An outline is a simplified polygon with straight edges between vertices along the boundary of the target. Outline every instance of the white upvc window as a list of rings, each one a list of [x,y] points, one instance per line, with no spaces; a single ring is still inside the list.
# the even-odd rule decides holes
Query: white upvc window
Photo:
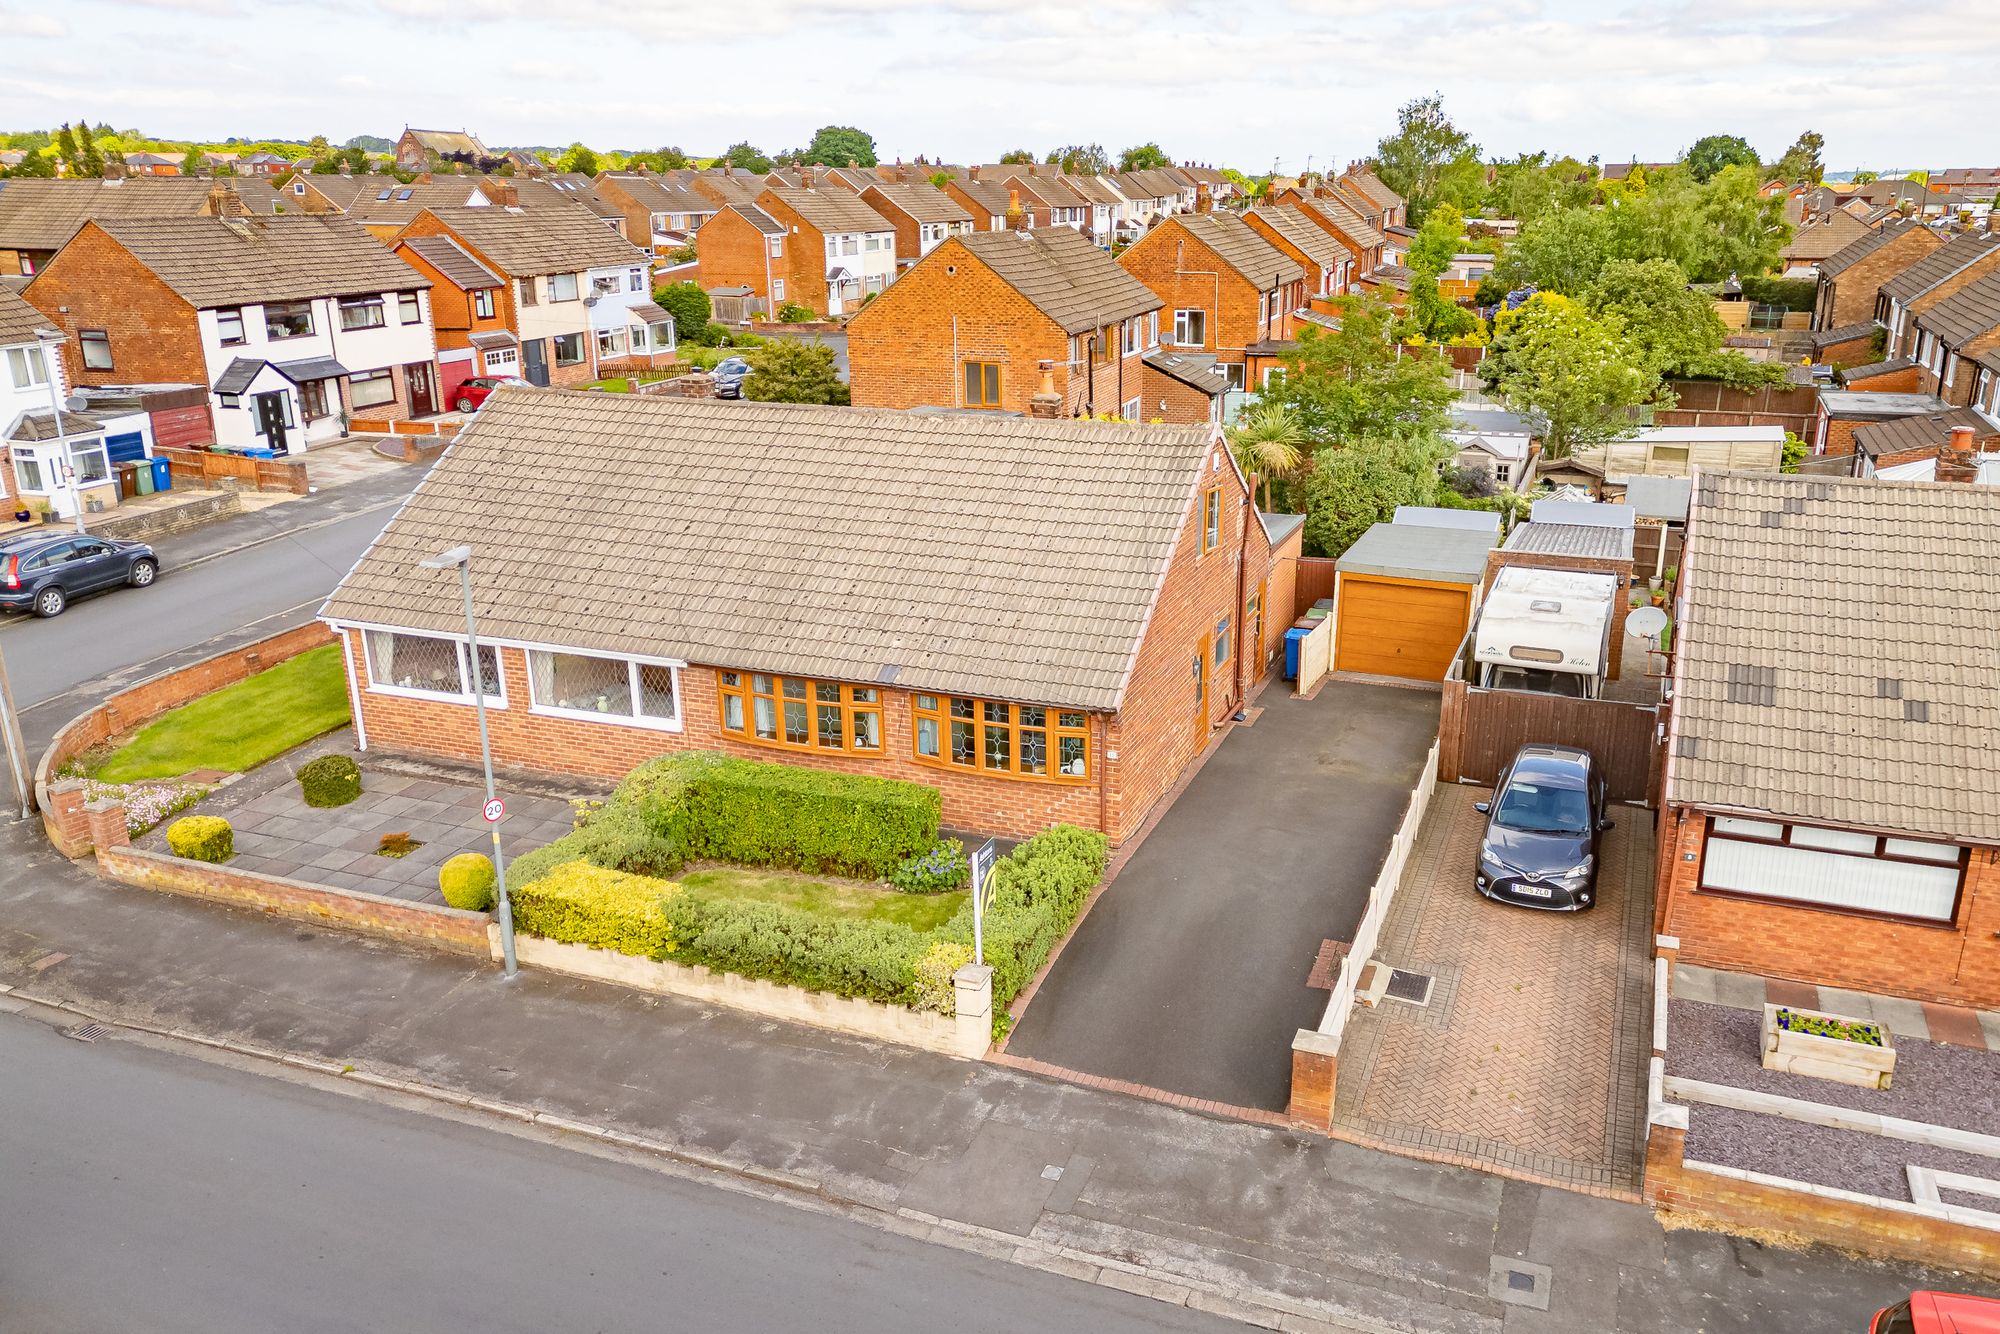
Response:
[[[1939,923],[1953,921],[1966,857],[1961,847],[1948,843],[1765,820],[1718,816],[1712,819],[1699,873],[1699,890],[1783,901],[1799,906],[1876,914]]]
[[[15,389],[24,389],[45,385],[48,381],[47,363],[41,346],[22,346],[7,349],[6,357],[11,380]]]
[[[527,655],[531,711],[541,714],[678,732],[682,727],[679,688],[679,665],[666,661],[529,648]]]
[[[1201,309],[1184,308],[1175,310],[1173,342],[1178,346],[1201,347],[1206,346],[1206,311]]]
[[[784,279],[779,278],[772,281],[772,299],[776,302],[782,302],[786,300],[786,285]]]
[[[1158,348],[1160,344],[1159,319],[1159,313],[1157,310],[1149,313],[1148,320],[1147,344],[1149,349]]]
[[[578,275],[575,273],[552,274],[547,279],[548,291],[548,299],[551,303],[570,301],[578,299]]]
[[[384,629],[368,629],[363,636],[364,660],[370,692],[469,704],[474,703],[465,643],[462,638]],[[479,679],[489,707],[506,708],[505,686],[495,646],[483,643],[479,646]]]

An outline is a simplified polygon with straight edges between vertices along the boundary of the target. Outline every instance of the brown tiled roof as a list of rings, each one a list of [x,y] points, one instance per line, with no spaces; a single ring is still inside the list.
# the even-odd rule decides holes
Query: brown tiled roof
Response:
[[[437,211],[462,209],[478,190],[480,182],[470,178],[448,178],[438,181],[403,184],[390,177],[383,180],[373,192],[359,191],[343,211],[354,221],[382,225],[404,225],[426,209]]]
[[[1343,172],[1338,180],[1354,189],[1381,209],[1392,209],[1407,202],[1395,191],[1385,184],[1372,169],[1364,167]]]
[[[417,562],[456,543],[472,542],[479,625],[495,639],[682,659],[694,663],[1094,709],[1116,708],[1211,440],[1206,427],[1156,427],[504,389],[487,404],[324,605],[325,618],[452,634],[464,624],[454,574],[421,570]],[[578,478],[573,460],[587,455],[592,465]]]
[[[1838,253],[1869,230],[1866,223],[1843,210],[1836,210],[1828,212],[1825,222],[1818,220],[1819,214],[1801,224],[1781,252],[1783,258],[1796,261],[1815,262]]]
[[[1841,370],[1842,386],[1854,386],[1866,380],[1916,368],[1918,363],[1908,358],[1894,358],[1879,362]]]
[[[412,128],[407,130],[426,151],[443,155],[455,153],[470,154],[477,157],[489,157],[493,155],[477,137],[465,131],[452,132],[416,129]]]
[[[1334,196],[1305,198],[1299,207],[1319,213],[1363,250],[1381,246],[1387,240],[1382,233],[1346,201]]]
[[[1362,281],[1390,287],[1403,291],[1408,291],[1414,278],[1413,271],[1406,266],[1390,264],[1380,264],[1362,275]]]
[[[864,203],[873,203],[873,197],[878,195],[883,202],[900,210],[918,223],[947,223],[972,221],[971,215],[961,205],[942,190],[927,183],[905,184],[875,182],[869,185],[861,197]]]
[[[1242,277],[1261,289],[1296,281],[1304,277],[1304,268],[1233,213],[1212,212],[1174,215],[1166,224],[1181,226],[1191,236],[1205,244]]]
[[[767,188],[760,178],[752,178],[708,172],[692,174],[688,185],[691,190],[721,203],[755,204]]]
[[[1989,332],[2000,325],[2000,271],[1987,273],[1915,317],[1915,323],[1942,339],[1947,347],[1955,349]]]
[[[598,193],[594,177],[581,173],[554,173],[540,181],[525,179],[516,183],[522,207],[532,207],[539,203],[554,204],[558,199],[571,201],[582,206],[600,218],[623,220],[623,210]]]
[[[722,206],[722,211],[742,216],[762,233],[768,236],[784,236],[789,232],[786,226],[756,206],[747,204],[730,204]]]
[[[1909,301],[2000,248],[2000,235],[1980,233],[1961,235],[1952,239],[1881,285],[1880,293],[1898,301]]]
[[[504,280],[471,255],[449,236],[419,236],[405,238],[399,243],[421,257],[457,288],[466,291],[504,286]]]
[[[539,208],[518,210],[496,207],[425,210],[448,226],[469,249],[509,278],[580,271],[592,267],[618,266],[648,262],[648,255],[582,208]]]
[[[956,237],[949,244],[962,245],[1069,334],[1086,332],[1162,307],[1161,299],[1119,265],[1109,254],[1068,226],[1023,231],[978,232]],[[937,262],[940,251],[934,250],[925,262]]]
[[[1836,276],[1894,239],[1912,230],[1935,236],[1928,230],[1915,222],[1899,224],[1885,224],[1881,227],[1869,230],[1823,260],[1818,267],[1822,276]]]
[[[2000,842],[2000,604],[1993,592],[1993,571],[2000,568],[2000,489],[1967,485],[1716,472],[1699,477],[1683,567],[1688,611],[1678,628],[1677,716],[1668,795],[1672,802],[1756,811],[1808,822]]]
[[[1119,192],[1094,176],[1065,174],[1061,179],[1082,199],[1094,205],[1118,206],[1126,202]]]
[[[393,175],[372,173],[315,175],[309,173],[300,178],[342,211],[348,211],[359,198],[372,197],[383,189],[396,190],[403,184]]]
[[[1245,214],[1246,222],[1253,217],[1268,225],[1289,244],[1304,253],[1322,268],[1335,268],[1350,257],[1348,252],[1324,230],[1307,220],[1297,207],[1287,206],[1257,208]]]
[[[429,287],[430,282],[355,223],[343,217],[289,216],[251,219],[165,218],[108,220],[95,223],[169,287],[199,310],[252,302],[279,301]]]
[[[0,286],[0,346],[37,342],[35,329],[54,327],[48,317],[25,301],[18,293],[6,286]]]
[[[765,197],[777,199],[820,233],[893,232],[893,225],[865,204],[858,196],[839,189],[828,190],[773,187],[766,191]]]
[[[641,207],[650,212],[670,213],[714,213],[718,207],[716,202],[685,187],[649,174],[631,173],[609,173],[598,177],[600,188],[607,180],[626,193]]]
[[[1845,342],[1870,336],[1877,327],[1873,319],[1830,329],[1816,331],[1811,334],[1811,341],[1816,350],[1822,349]],[[1823,264],[1820,270],[1824,276],[1825,268]]]
[[[1855,449],[1872,457],[1947,442],[1952,430],[1961,426],[1973,428],[1975,440],[1982,440],[1997,433],[1996,428],[1973,409],[1960,407],[1939,413],[1929,413],[1898,418],[1855,428],[1852,433]]]
[[[1008,211],[1010,203],[1010,192],[1008,183],[987,178],[977,181],[961,178],[955,181],[956,188],[975,201],[990,214],[1004,217]]]
[[[995,177],[1020,192],[1024,201],[1039,202],[1049,207],[1064,208],[1084,208],[1088,202],[1069,185],[1065,176],[1033,174],[1024,167],[1012,169],[1015,174],[1000,176],[1000,172],[1008,169],[996,168]]]
[[[87,220],[139,217],[191,217],[199,214],[215,183],[198,178],[140,176],[115,181],[23,178],[0,180],[0,247],[31,250],[58,250]],[[247,182],[234,182],[247,202],[257,199]],[[256,212],[270,212],[269,206],[252,204]],[[261,194],[268,200],[270,187],[264,186]]]

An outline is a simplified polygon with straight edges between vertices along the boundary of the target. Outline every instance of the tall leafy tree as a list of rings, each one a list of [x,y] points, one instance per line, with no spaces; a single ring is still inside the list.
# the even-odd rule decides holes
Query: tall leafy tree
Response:
[[[692,158],[677,146],[665,146],[650,153],[638,154],[636,160],[655,171],[661,172],[686,169],[693,166]]]
[[[1332,558],[1340,556],[1376,523],[1391,521],[1399,505],[1429,506],[1438,502],[1441,467],[1454,451],[1435,435],[1416,438],[1366,438],[1319,452],[1301,487],[1305,504],[1304,545],[1309,553]]]
[[[72,175],[78,174],[77,170],[78,152],[75,138],[69,123],[65,122],[60,128],[55,138],[58,160],[67,172]]]
[[[41,151],[29,149],[20,163],[5,174],[17,178],[52,178],[55,174],[55,165],[53,160]]]
[[[76,151],[75,174],[87,177],[102,177],[104,173],[104,160],[101,150],[97,147],[92,129],[87,122],[80,120],[76,128]]]
[[[1532,287],[1545,291],[1576,295],[1589,288],[1612,257],[1614,241],[1612,220],[1606,210],[1581,207],[1558,209],[1525,224],[1518,235],[1507,244],[1495,272],[1509,287]]]
[[[1171,165],[1171,160],[1154,141],[1124,149],[1119,158],[1119,171],[1124,172],[1139,170],[1154,170]]]
[[[557,161],[556,168],[559,172],[578,173],[594,176],[600,171],[600,159],[597,153],[580,142],[575,142],[566,149]]]
[[[1421,438],[1444,429],[1448,407],[1456,398],[1445,362],[1438,357],[1405,355],[1392,334],[1396,316],[1387,306],[1372,298],[1350,297],[1339,301],[1337,330],[1310,325],[1301,331],[1295,348],[1286,357],[1282,375],[1268,385],[1261,400],[1285,405],[1295,412],[1313,450],[1359,438]]]
[[[877,166],[877,152],[874,137],[857,128],[845,126],[824,126],[817,131],[811,141],[798,155],[798,160],[805,163],[841,167],[854,163],[862,167]]]
[[[1615,319],[1622,329],[1625,342],[1638,364],[1655,376],[1668,377],[1699,371],[1722,346],[1726,331],[1709,297],[1691,289],[1681,268],[1669,259],[1617,260],[1607,265],[1586,296],[1586,304],[1597,316]]]
[[[305,152],[316,161],[327,159],[333,152],[332,146],[326,135],[315,135],[309,141]]]
[[[1015,164],[1030,165],[1038,161],[1032,151],[1025,149],[1014,149],[1001,154],[998,160],[1000,164],[1010,165]]]
[[[1458,129],[1445,113],[1440,95],[1435,94],[1408,102],[1399,110],[1397,131],[1379,140],[1373,162],[1377,175],[1409,203],[1411,219],[1416,222],[1440,196],[1440,186],[1450,168],[1462,173],[1479,164],[1479,149],[1468,134]]]
[[[677,343],[697,346],[706,339],[708,325],[712,317],[712,303],[705,290],[695,281],[670,284],[654,290],[653,300],[673,317]]]
[[[1536,152],[1496,164],[1488,199],[1500,216],[1514,219],[1525,225],[1560,208],[1582,208],[1592,202],[1597,186],[1596,166],[1567,156],[1552,159],[1547,152]]]
[[[758,173],[770,172],[772,164],[770,158],[745,140],[729,146],[720,159],[729,166]]]
[[[1682,158],[1695,181],[1706,183],[1727,166],[1759,167],[1761,160],[1755,149],[1740,135],[1706,135],[1688,149]]]
[[[1437,282],[1459,250],[1463,232],[1463,216],[1450,204],[1440,203],[1430,212],[1409,250],[1405,265],[1412,271],[1409,314],[1423,336],[1439,342],[1466,335],[1482,327],[1479,318],[1441,295]]]
[[[1081,175],[1099,175],[1111,171],[1111,160],[1101,144],[1079,144],[1052,149],[1045,158],[1046,164],[1056,165],[1063,173]]]
[[[1632,434],[1638,425],[1632,409],[1654,398],[1661,382],[1629,344],[1617,316],[1597,316],[1582,303],[1554,293],[1542,293],[1496,319],[1495,337],[1480,372],[1489,389],[1504,394],[1510,407],[1536,413],[1545,419],[1544,452],[1549,459],[1567,458],[1576,451]]]
[[[1808,130],[1799,136],[1772,168],[1776,178],[1790,183],[1821,184],[1824,174],[1823,158],[1824,137],[1817,132]]]

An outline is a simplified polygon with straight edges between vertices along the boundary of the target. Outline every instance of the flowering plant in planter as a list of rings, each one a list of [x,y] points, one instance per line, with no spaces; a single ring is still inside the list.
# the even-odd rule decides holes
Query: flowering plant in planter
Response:
[[[1781,1007],[1777,1011],[1777,1024],[1780,1030],[1842,1040],[1877,1047],[1884,1046],[1882,1029],[1874,1023],[1850,1020],[1808,1012],[1802,1013]]]

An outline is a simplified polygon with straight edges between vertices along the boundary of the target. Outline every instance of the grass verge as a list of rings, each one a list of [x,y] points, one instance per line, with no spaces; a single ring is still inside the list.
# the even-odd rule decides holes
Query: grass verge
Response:
[[[166,713],[139,731],[130,741],[112,753],[92,775],[102,781],[121,783],[176,776],[199,769],[245,772],[302,743],[350,722],[350,711],[340,647],[327,644]]]
[[[929,895],[908,894],[864,882],[810,876],[784,870],[709,864],[690,869],[674,878],[685,888],[705,895],[771,903],[803,910],[822,916],[904,924],[919,932],[931,931],[949,921],[968,898],[964,892]]]

